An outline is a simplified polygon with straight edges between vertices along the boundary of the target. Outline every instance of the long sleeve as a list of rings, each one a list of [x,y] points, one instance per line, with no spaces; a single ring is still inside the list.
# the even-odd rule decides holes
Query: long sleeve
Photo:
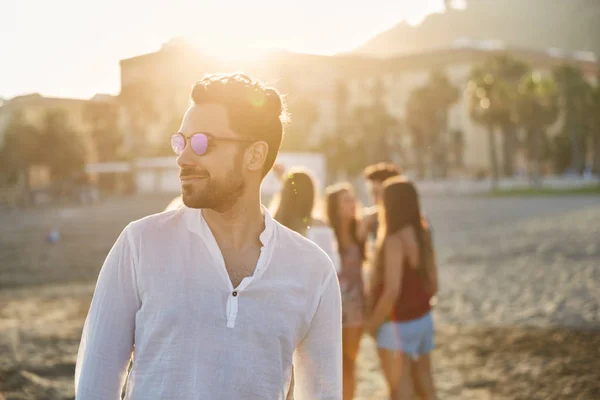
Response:
[[[341,298],[339,284],[333,269],[324,280],[316,311],[307,334],[300,343],[294,354],[294,363],[295,385],[294,396],[296,400],[311,400],[315,399],[328,400],[335,400],[342,399],[342,331]]]
[[[136,282],[135,259],[131,246],[130,231],[128,226],[121,234],[110,251],[101,269],[92,301],[84,327],[79,349],[75,374],[75,391],[77,400],[119,400],[127,372],[127,368],[132,352],[134,341],[135,315],[140,306],[140,301]]]
[[[330,258],[337,272],[339,273],[341,269],[339,252],[334,230],[327,226],[314,226],[309,231],[307,237],[321,248]]]

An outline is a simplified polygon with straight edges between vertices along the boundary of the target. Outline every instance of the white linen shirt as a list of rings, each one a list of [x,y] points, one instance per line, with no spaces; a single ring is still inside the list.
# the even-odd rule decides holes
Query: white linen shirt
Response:
[[[133,364],[127,383],[126,400],[183,399],[285,399],[289,387],[293,363],[295,378],[295,399],[342,399],[341,299],[336,273],[331,261],[315,244],[275,222],[265,208],[265,229],[259,237],[263,247],[253,276],[243,279],[238,288],[233,288],[217,243],[200,210],[183,207],[147,217],[129,224],[120,235],[101,269],[81,340],[75,374],[76,399],[81,400],[118,400],[127,375],[127,367],[134,348]]]

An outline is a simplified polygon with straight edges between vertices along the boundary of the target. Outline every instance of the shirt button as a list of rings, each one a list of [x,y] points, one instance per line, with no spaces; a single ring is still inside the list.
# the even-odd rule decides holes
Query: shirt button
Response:
[[[233,291],[232,296],[235,297],[239,294],[238,293],[237,291]]]

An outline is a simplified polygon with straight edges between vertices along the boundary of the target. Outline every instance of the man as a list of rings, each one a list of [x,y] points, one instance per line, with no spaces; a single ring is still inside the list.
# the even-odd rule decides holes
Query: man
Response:
[[[364,216],[364,221],[367,231],[371,237],[371,239],[374,239],[377,233],[378,227],[378,222],[377,218],[378,214],[378,209],[383,191],[383,182],[389,178],[401,175],[401,169],[394,164],[387,162],[383,162],[367,166],[363,172],[363,176],[366,181],[368,189],[374,202],[373,206],[365,209]]]
[[[77,399],[118,399],[125,381],[128,363],[134,347],[133,364],[127,384],[126,399],[285,399],[294,365],[296,399],[342,399],[341,306],[339,286],[333,264],[316,245],[275,222],[260,202],[260,182],[274,164],[282,138],[282,102],[277,92],[244,75],[210,75],[194,85],[191,96],[193,103],[186,112],[179,132],[170,138],[180,170],[183,207],[147,217],[127,225],[103,264],[85,326],[78,356],[75,380]]]
[[[390,178],[402,175],[402,170],[395,164],[388,162],[380,162],[382,163],[373,164],[365,168],[363,172],[363,176],[366,181],[368,189],[374,202],[374,206],[365,209],[364,214],[363,223],[371,239],[374,240],[377,234],[378,226],[378,210],[383,190],[383,183]],[[431,234],[433,235],[433,228],[428,218],[425,217],[428,222]]]

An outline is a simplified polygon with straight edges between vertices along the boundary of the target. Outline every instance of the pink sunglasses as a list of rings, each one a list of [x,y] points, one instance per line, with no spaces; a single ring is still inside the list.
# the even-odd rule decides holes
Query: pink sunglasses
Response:
[[[225,138],[217,138],[207,133],[196,133],[189,137],[184,136],[181,132],[172,135],[170,140],[173,151],[178,155],[182,154],[186,147],[189,139],[192,149],[195,154],[200,155],[206,154],[210,144],[213,141],[222,141],[245,142],[251,143],[256,141],[251,139]]]

